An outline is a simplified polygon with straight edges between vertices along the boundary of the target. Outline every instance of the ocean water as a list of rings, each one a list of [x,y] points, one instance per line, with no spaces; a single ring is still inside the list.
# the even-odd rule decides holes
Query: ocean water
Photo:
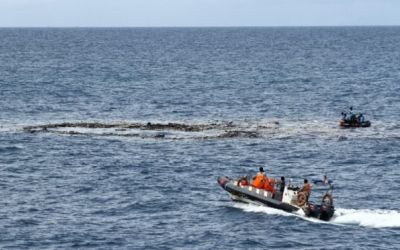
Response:
[[[0,29],[0,218],[0,249],[259,249],[274,248],[311,249],[400,249],[400,119],[400,27],[315,27],[311,28],[186,28]],[[334,181],[336,214],[331,222],[323,222],[269,208],[232,202],[216,181],[221,174],[233,177],[256,173],[260,165],[265,167],[267,175],[277,177],[283,175],[294,180],[321,178],[325,173]],[[347,110],[350,105],[373,123],[369,129],[339,129],[338,122],[341,112]]]

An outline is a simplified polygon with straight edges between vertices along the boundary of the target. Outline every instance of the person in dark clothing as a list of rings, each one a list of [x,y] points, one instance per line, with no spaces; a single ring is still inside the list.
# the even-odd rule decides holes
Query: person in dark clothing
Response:
[[[345,122],[347,119],[347,114],[344,112],[342,112],[341,114],[342,116],[342,118]]]
[[[286,183],[285,182],[285,177],[281,176],[279,180],[277,182],[277,192],[275,194],[274,199],[279,200],[277,201],[282,201],[284,191]]]
[[[283,176],[281,176],[279,186],[279,191],[283,194],[285,186],[285,177]]]
[[[349,114],[348,112],[349,116],[349,119],[351,123],[356,123],[357,121],[356,115],[353,113],[353,107],[350,107],[349,110]]]
[[[363,114],[360,113],[358,117],[359,124],[360,123],[364,123],[365,119],[363,115]]]

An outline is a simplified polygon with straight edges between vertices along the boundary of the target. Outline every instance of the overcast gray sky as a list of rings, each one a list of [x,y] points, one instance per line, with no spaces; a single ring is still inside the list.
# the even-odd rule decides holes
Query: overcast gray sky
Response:
[[[235,26],[323,26],[328,25],[332,26],[343,25],[400,25],[400,0],[0,0],[0,27],[33,27],[94,26],[98,27],[123,26]]]

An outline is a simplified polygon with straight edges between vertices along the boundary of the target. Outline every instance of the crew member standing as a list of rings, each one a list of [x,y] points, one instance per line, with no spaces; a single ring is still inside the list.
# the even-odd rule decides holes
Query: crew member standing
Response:
[[[261,168],[260,166],[259,171],[255,177],[254,176],[253,186],[257,188],[261,188],[260,189],[264,187],[264,185],[267,180],[267,178],[264,172],[264,170],[262,166]]]
[[[309,184],[307,179],[304,179],[304,183],[303,187],[300,191],[305,193],[306,194],[307,200],[308,202],[309,195],[310,197],[311,189],[311,185]]]

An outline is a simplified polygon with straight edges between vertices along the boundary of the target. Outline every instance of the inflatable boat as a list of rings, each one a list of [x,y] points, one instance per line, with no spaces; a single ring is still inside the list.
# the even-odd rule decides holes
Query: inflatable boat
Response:
[[[350,121],[342,119],[340,121],[340,126],[343,128],[348,128],[365,127],[369,127],[371,126],[371,122],[369,121],[360,122],[356,121]]]
[[[304,192],[301,192],[299,187],[296,187],[290,184],[284,187],[283,194],[278,191],[273,193],[264,189],[255,188],[246,181],[242,181],[244,178],[234,179],[224,176],[218,177],[218,183],[222,188],[228,192],[232,200],[247,203],[270,207],[292,213],[293,213],[302,209],[307,217],[311,217],[326,221],[329,221],[332,217],[335,211],[333,202],[332,187],[330,184],[327,192],[323,193],[322,199],[320,204],[307,201],[309,200]]]

